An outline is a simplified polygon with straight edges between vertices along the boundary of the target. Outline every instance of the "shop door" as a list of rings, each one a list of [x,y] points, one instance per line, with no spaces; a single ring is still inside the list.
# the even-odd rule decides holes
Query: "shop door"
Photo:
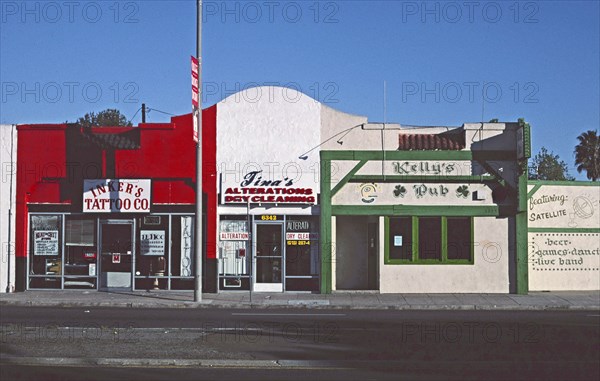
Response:
[[[134,244],[133,227],[133,221],[129,220],[100,221],[100,245],[99,252],[101,253],[100,266],[100,287],[104,289],[124,289],[131,290],[133,274],[132,273],[134,256],[133,253]]]
[[[254,230],[253,271],[253,291],[266,292],[283,292],[283,276],[284,272],[283,265],[284,261],[283,242],[283,223],[257,223]]]

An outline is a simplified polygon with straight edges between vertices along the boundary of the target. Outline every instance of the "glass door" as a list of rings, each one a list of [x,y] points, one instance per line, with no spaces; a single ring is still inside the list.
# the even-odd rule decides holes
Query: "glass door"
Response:
[[[253,270],[253,290],[267,292],[283,292],[283,276],[284,272],[283,265],[283,223],[256,223],[254,231]]]
[[[107,220],[105,221],[100,221],[100,245],[99,249],[100,255],[100,288],[107,289],[126,289],[131,290],[132,286],[132,280],[134,238],[133,234],[134,229],[132,220]]]

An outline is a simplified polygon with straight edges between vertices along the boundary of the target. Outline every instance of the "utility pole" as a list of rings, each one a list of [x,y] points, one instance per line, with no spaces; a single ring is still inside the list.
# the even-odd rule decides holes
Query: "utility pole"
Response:
[[[198,106],[196,111],[198,138],[196,149],[196,214],[194,255],[195,259],[195,275],[194,302],[200,302],[202,299],[202,270],[203,232],[203,215],[202,211],[203,205],[202,172],[202,56],[202,0],[197,0],[197,46],[196,57],[198,61]]]

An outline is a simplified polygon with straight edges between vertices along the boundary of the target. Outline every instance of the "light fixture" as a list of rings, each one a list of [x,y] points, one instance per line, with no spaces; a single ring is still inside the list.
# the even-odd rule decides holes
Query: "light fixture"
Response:
[[[338,144],[342,145],[344,143],[340,140],[345,136],[352,130],[358,127],[362,127],[366,124],[362,123],[364,124],[359,124],[341,131],[335,134],[317,145],[301,155],[298,158],[302,160],[307,160],[308,158],[308,154],[314,150],[318,148],[329,141],[342,134],[345,134],[337,140]]]

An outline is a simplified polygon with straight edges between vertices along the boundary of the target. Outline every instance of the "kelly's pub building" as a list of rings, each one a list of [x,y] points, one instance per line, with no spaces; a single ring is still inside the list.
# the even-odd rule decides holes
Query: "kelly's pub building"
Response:
[[[438,126],[422,127],[368,122],[366,117],[340,112],[290,88],[259,87],[236,93],[203,111],[203,287],[206,292],[249,290],[260,292],[333,292],[337,290],[377,290],[382,293],[526,293],[535,277],[534,289],[597,289],[599,221],[597,187],[594,183],[551,184],[527,181],[527,160],[530,155],[530,127],[524,122],[467,123],[457,127]],[[83,128],[68,124],[18,125],[11,133],[11,181],[2,182],[2,200],[9,189],[14,198],[10,211],[8,241],[14,246],[14,257],[1,273],[15,273],[8,281],[16,290],[39,289],[138,290],[190,290],[194,288],[195,160],[192,114],[172,117],[169,123],[145,123],[132,127]],[[548,262],[554,242],[573,255],[568,265]],[[541,196],[551,186],[555,195]]]

